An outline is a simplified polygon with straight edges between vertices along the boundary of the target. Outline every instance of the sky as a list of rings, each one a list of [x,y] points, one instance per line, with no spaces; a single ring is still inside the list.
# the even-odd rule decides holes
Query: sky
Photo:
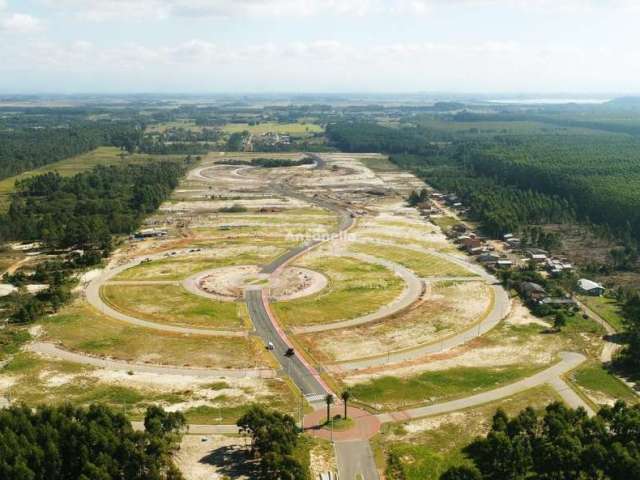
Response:
[[[4,0],[0,0],[0,93],[248,93],[385,92],[392,93],[437,92],[497,94],[501,93],[640,94],[640,0]]]

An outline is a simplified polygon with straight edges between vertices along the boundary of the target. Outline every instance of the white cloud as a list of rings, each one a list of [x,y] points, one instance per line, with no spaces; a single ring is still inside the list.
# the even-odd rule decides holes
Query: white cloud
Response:
[[[11,14],[0,16],[0,31],[12,33],[31,33],[37,31],[41,28],[41,23],[39,19],[27,14],[15,13]]]

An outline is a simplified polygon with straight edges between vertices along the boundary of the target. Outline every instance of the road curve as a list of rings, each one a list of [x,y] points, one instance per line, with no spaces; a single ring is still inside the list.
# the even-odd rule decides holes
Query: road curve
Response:
[[[104,302],[100,294],[100,290],[103,285],[122,272],[139,264],[148,259],[154,260],[155,259],[165,258],[165,252],[160,254],[148,255],[136,258],[122,265],[112,268],[106,270],[99,276],[90,281],[85,290],[85,294],[87,302],[99,311],[108,316],[117,320],[144,328],[173,333],[202,335],[211,336],[236,337],[244,337],[248,336],[248,332],[244,331],[236,331],[200,328],[183,327],[149,321],[137,318],[119,311],[113,308]],[[146,283],[141,280],[140,284]]]
[[[463,398],[428,406],[415,408],[392,413],[385,413],[377,415],[378,419],[382,422],[401,421],[448,413],[481,405],[502,399],[544,384],[550,384],[553,388],[556,379],[577,367],[587,359],[584,355],[573,352],[560,352],[561,361],[550,367],[538,373],[514,383],[499,388]]]
[[[385,259],[359,253],[347,253],[341,256],[356,258],[367,263],[382,265],[403,279],[406,285],[401,294],[390,303],[383,306],[373,313],[352,319],[315,325],[292,327],[291,330],[296,334],[301,334],[312,333],[336,329],[352,327],[381,320],[404,310],[420,299],[424,291],[424,284],[421,279],[410,270],[399,264]]]
[[[237,378],[275,378],[276,372],[272,369],[267,368],[261,369],[250,368],[244,369],[219,369],[188,367],[180,367],[160,365],[134,363],[104,358],[73,352],[63,349],[52,343],[40,342],[33,342],[26,347],[29,351],[62,360],[111,370],[138,373],[148,373],[164,375],[177,375],[201,378],[213,378],[218,379],[222,377]]]
[[[436,342],[402,351],[390,352],[386,354],[334,363],[331,367],[332,370],[344,372],[400,363],[413,360],[429,355],[443,352],[461,346],[493,329],[510,312],[510,300],[505,290],[499,285],[491,285],[493,292],[493,307],[487,316],[478,323],[459,333]]]

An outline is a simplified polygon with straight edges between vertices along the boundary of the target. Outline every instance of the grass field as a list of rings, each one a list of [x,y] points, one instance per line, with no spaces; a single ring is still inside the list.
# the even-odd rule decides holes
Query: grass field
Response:
[[[390,171],[396,171],[400,168],[393,163],[386,157],[373,157],[369,158],[364,158],[359,160],[366,166],[374,171],[379,171],[383,172]]]
[[[435,256],[404,248],[369,244],[355,244],[350,248],[354,251],[370,255],[387,259],[401,264],[421,277],[438,276],[449,276],[456,277],[475,276],[474,273],[456,264]]]
[[[104,300],[115,309],[135,317],[168,324],[226,330],[240,330],[244,327],[241,315],[242,303],[217,301],[192,294],[180,286],[170,285],[113,285],[103,285],[101,293]]]
[[[620,304],[616,300],[602,296],[603,297],[587,296],[581,296],[579,300],[596,313],[612,326],[616,331],[620,332],[624,330],[624,319],[622,315]]]
[[[470,327],[484,318],[493,305],[492,291],[483,282],[459,282],[455,283],[445,282],[433,285],[431,295],[427,301],[399,314],[383,320],[353,327],[297,336],[298,341],[307,351],[311,352],[316,360],[324,362],[337,362],[380,355],[390,352],[410,349],[435,342]]]
[[[301,137],[308,136],[314,133],[318,133],[323,132],[323,128],[320,125],[311,123],[285,123],[266,122],[255,125],[250,125],[246,123],[231,123],[227,124],[223,127],[223,131],[230,134],[239,132],[248,131],[252,134],[257,135],[269,132],[275,132],[281,134],[287,134],[293,136]]]
[[[571,379],[579,387],[586,389],[587,393],[592,392],[603,395],[605,400],[623,400],[629,403],[637,403],[639,398],[630,388],[611,374],[600,364],[596,362],[590,362],[581,366],[571,373]],[[601,403],[597,401],[594,403]]]
[[[481,391],[490,390],[516,381],[532,374],[538,369],[525,365],[513,365],[508,367],[498,368],[479,368],[459,367],[441,371],[427,372],[408,378],[390,377],[381,377],[368,382],[354,385],[350,387],[354,400],[371,406],[379,410],[394,410],[436,403],[477,393]]]
[[[297,413],[298,397],[287,380],[276,379],[255,379],[230,382],[222,380],[208,384],[197,383],[190,386],[165,384],[155,385],[140,378],[136,374],[103,378],[99,370],[73,363],[46,359],[30,353],[19,353],[0,373],[3,378],[11,381],[10,395],[13,401],[33,406],[40,404],[56,405],[66,403],[85,406],[94,403],[105,404],[124,412],[133,420],[141,419],[148,405],[157,404],[184,411],[189,422],[201,424],[233,424],[252,404],[257,403],[291,414]]]
[[[287,325],[305,325],[323,323],[354,318],[373,312],[399,295],[403,287],[403,282],[390,271],[379,265],[371,264],[344,257],[323,257],[300,265],[324,273],[329,279],[329,286],[320,293],[316,295],[287,302],[280,302],[273,305],[274,310],[280,320]]]
[[[500,407],[509,415],[515,415],[528,406],[540,410],[550,403],[559,399],[551,388],[545,386],[532,389],[501,401],[462,411],[401,424],[389,424],[383,428],[383,434],[376,436],[373,440],[374,455],[379,465],[383,467],[386,459],[392,460],[394,470],[387,470],[387,478],[401,478],[405,480],[437,480],[448,468],[469,462],[461,450],[477,436],[486,434],[490,427],[491,418]]]
[[[444,232],[446,232],[454,226],[460,222],[453,217],[444,215],[442,216],[431,216],[430,221],[440,228]]]
[[[28,171],[16,176],[0,180],[0,211],[8,208],[9,197],[10,193],[14,191],[15,182],[53,171],[57,171],[61,176],[71,176],[99,165],[111,165],[133,163],[140,163],[151,160],[159,157],[143,154],[139,154],[127,155],[121,158],[121,150],[115,147],[100,147],[95,150],[78,156],[66,159],[32,170]],[[164,159],[182,158],[182,156],[163,156]]]
[[[202,367],[225,368],[241,368],[270,366],[269,360],[264,351],[262,344],[251,338],[220,337],[185,335],[150,330],[133,326],[113,320],[101,314],[82,301],[78,300],[57,314],[47,319],[44,324],[47,339],[61,342],[65,348],[97,355],[108,356],[127,361]]]
[[[267,255],[261,254],[257,252],[250,252],[240,253],[223,257],[214,257],[196,256],[186,257],[182,256],[171,257],[164,259],[141,263],[118,274],[113,280],[182,280],[194,274],[210,269],[236,265],[250,265],[267,263],[278,255]]]

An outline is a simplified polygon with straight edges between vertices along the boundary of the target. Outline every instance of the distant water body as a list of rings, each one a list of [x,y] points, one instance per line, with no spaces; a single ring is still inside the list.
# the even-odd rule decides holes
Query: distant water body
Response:
[[[490,103],[507,104],[526,104],[530,105],[541,104],[567,104],[571,103],[580,104],[600,104],[605,103],[611,100],[610,98],[603,99],[569,98],[534,98],[532,99],[501,99],[489,100]]]

